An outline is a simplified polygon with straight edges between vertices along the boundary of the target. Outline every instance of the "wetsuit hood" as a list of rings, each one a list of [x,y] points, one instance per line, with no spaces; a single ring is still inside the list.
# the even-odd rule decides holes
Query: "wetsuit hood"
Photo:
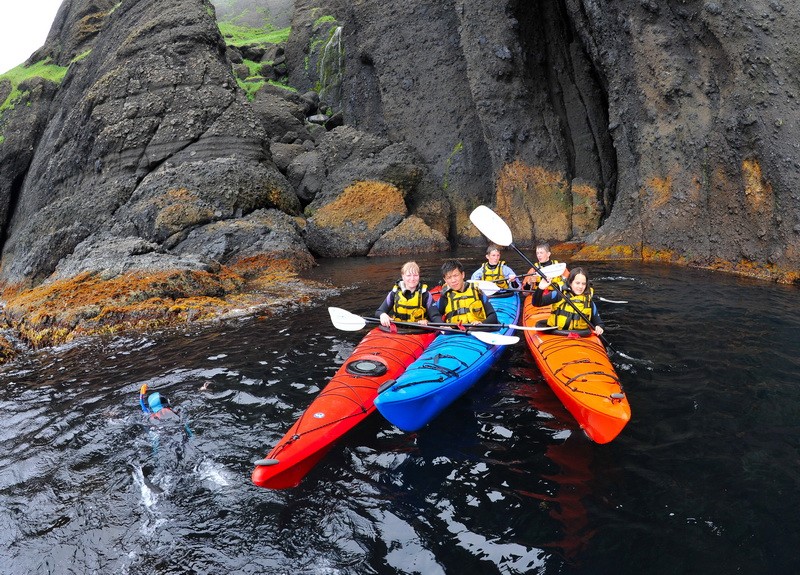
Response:
[[[161,401],[161,397],[159,392],[155,392],[148,397],[148,404],[153,413],[157,413],[159,411],[163,408]]]

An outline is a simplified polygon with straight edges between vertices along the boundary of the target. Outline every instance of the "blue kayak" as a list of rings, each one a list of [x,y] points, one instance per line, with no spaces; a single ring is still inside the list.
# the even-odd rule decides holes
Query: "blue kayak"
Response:
[[[414,431],[423,427],[472,386],[487,372],[506,346],[487,344],[465,333],[439,335],[422,355],[417,359],[392,383],[386,382],[374,401],[379,412],[390,422],[404,431]],[[498,323],[516,324],[520,318],[521,308],[518,294],[511,292],[500,293],[489,299],[497,312]],[[494,333],[512,335],[514,330],[510,328],[503,328]]]

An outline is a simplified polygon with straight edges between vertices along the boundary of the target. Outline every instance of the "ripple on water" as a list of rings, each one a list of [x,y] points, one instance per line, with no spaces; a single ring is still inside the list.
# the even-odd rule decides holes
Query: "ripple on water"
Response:
[[[267,491],[251,484],[252,461],[267,454],[366,333],[341,333],[332,328],[324,303],[288,317],[254,318],[177,332],[79,342],[28,355],[0,369],[0,441],[0,571],[13,564],[13,573],[301,573],[559,573],[575,575],[703,572],[798,573],[800,413],[800,349],[795,288],[758,283],[691,269],[594,262],[589,266],[599,295],[630,303],[601,305],[610,343],[621,353],[612,357],[630,400],[634,418],[619,437],[605,446],[592,445],[543,380],[524,346],[514,346],[482,381],[418,433],[403,433],[375,414],[342,439],[296,489]],[[323,263],[310,273],[357,283],[358,289],[342,291],[334,305],[369,316],[398,272],[402,259],[356,259]],[[138,406],[138,389],[144,383],[164,393],[187,413],[193,435],[186,441],[181,433],[153,434]],[[437,278],[441,256],[420,258],[426,278]],[[459,253],[471,268],[484,260],[482,252]],[[766,326],[762,310],[772,312]]]

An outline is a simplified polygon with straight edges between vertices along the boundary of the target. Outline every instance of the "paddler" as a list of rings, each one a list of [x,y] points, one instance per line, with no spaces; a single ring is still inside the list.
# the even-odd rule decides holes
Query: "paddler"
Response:
[[[474,284],[466,282],[464,269],[460,261],[451,259],[444,262],[442,269],[442,275],[446,285],[438,302],[438,308],[444,320],[449,323],[471,325],[477,325],[482,323],[493,324],[498,324],[497,314],[488,299]]]
[[[571,271],[561,292],[557,290],[545,292],[550,286],[551,280],[547,278],[542,279],[538,285],[533,295],[533,306],[540,306],[551,305],[551,313],[547,321],[547,325],[556,327],[560,330],[572,331],[589,329],[599,336],[604,332],[604,324],[599,314],[594,298],[594,292],[588,281],[588,276],[582,267],[576,267]],[[592,326],[585,321],[584,317],[590,321]]]
[[[420,284],[420,267],[415,261],[408,261],[401,268],[401,278],[387,295],[380,307],[376,310],[376,315],[380,320],[381,325],[388,328],[393,321],[413,322],[425,325],[430,321],[436,323],[441,322],[442,318],[428,289],[427,284]]]
[[[148,389],[148,384],[143,384],[140,389],[140,405],[144,413],[149,415],[150,420],[158,421],[156,420],[179,419],[178,415],[174,410],[170,408],[169,400],[158,392],[154,392],[147,395]]]
[[[552,258],[550,245],[546,241],[536,245],[537,268],[542,268],[559,263],[558,260]],[[532,266],[525,275],[525,279],[522,287],[525,289],[530,289],[543,279],[538,275]],[[564,287],[564,277],[558,276],[551,279],[551,283],[558,283],[559,287]],[[569,273],[566,269],[565,274]]]
[[[493,282],[500,288],[516,287],[518,285],[516,273],[501,258],[501,252],[499,247],[494,244],[490,244],[487,249],[485,256],[487,261],[471,275],[471,280],[481,280]]]

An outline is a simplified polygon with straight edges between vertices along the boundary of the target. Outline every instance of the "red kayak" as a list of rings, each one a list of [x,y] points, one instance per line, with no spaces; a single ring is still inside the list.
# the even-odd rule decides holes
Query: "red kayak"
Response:
[[[373,329],[364,337],[344,364],[281,440],[263,460],[257,462],[252,474],[252,481],[256,486],[273,489],[282,489],[296,486],[318,461],[323,457],[336,441],[375,410],[374,400],[379,386],[388,380],[398,378],[413,361],[417,359],[434,339],[438,331],[421,331],[390,333],[378,327]]]
[[[524,331],[528,346],[546,382],[576,420],[589,438],[598,443],[608,443],[616,437],[630,420],[631,415],[630,406],[617,375],[608,357],[605,347],[597,336],[585,329],[585,333],[560,333],[552,331]],[[531,297],[526,297],[523,312],[523,325],[535,327],[539,321],[546,321],[550,313],[550,306],[536,307],[532,305]]]

